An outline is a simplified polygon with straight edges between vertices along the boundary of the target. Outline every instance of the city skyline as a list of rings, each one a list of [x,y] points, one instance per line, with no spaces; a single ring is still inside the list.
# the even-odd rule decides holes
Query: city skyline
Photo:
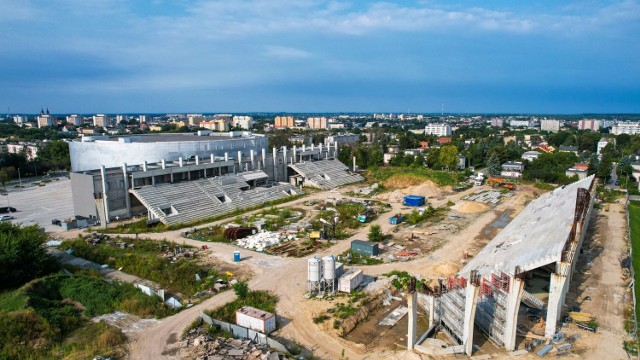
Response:
[[[183,1],[120,2],[116,1],[61,1],[55,2],[0,0],[3,12],[0,16],[0,47],[0,108],[16,113],[34,113],[47,105],[54,113],[143,113],[223,111],[244,113],[257,112],[317,113],[324,112],[387,112],[440,113],[443,100],[445,113],[640,113],[640,71],[636,63],[640,52],[640,3],[636,1],[598,1],[579,3],[543,1],[532,5],[499,1],[480,6],[467,0],[453,4],[436,1],[400,2],[251,1],[241,2]]]

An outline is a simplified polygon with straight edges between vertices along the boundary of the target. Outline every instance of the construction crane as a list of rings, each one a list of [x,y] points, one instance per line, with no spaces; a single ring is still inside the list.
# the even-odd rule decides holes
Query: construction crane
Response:
[[[492,177],[488,179],[491,187],[495,188],[499,187],[503,187],[510,190],[515,190],[516,188],[515,184],[513,184],[505,182],[505,180],[501,178]]]

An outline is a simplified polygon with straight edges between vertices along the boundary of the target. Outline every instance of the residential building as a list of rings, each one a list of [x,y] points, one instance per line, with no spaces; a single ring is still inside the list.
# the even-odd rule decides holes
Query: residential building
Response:
[[[422,150],[425,150],[429,148],[429,142],[424,141],[419,143],[421,145],[417,148],[419,149]]]
[[[450,137],[441,137],[437,139],[439,145],[441,146],[450,142],[451,142],[452,138]]]
[[[291,116],[276,116],[274,126],[278,129],[287,128],[291,128],[295,126],[294,123],[294,118]]]
[[[16,154],[24,153],[27,161],[31,161],[37,158],[38,154],[38,148],[36,144],[30,143],[21,143],[17,144],[6,144],[6,152]]]
[[[53,126],[57,123],[55,117],[50,114],[49,109],[48,110],[47,108],[46,113],[42,109],[40,115],[36,117],[36,121],[38,125],[38,128],[41,128],[49,126]]]
[[[141,114],[138,118],[140,124],[146,123],[150,121],[149,115]]]
[[[560,146],[559,147],[559,152],[570,152],[575,154],[578,155],[578,148],[575,146],[568,146],[562,145]]]
[[[501,177],[506,178],[517,179],[521,179],[523,175],[524,169],[524,164],[521,162],[507,162],[502,164]]]
[[[232,120],[232,125],[235,127],[239,127],[242,129],[249,130],[253,128],[253,124],[254,120],[253,117],[249,116],[234,116]]]
[[[14,117],[13,115],[13,120],[16,124],[21,126],[22,124],[27,122],[28,120],[27,116],[23,115],[15,115]]]
[[[640,123],[620,123],[612,127],[611,132],[611,133],[615,135],[626,134],[633,135],[640,134]]]
[[[200,124],[202,122],[207,120],[206,117],[201,114],[188,114],[187,117],[187,123],[192,126],[196,126]]]
[[[445,123],[430,123],[425,126],[425,134],[428,135],[435,135],[440,137],[444,137],[449,136],[452,134],[452,130],[450,125]]]
[[[229,131],[229,124],[226,120],[222,119],[219,120],[205,121],[204,121],[199,124],[201,128],[202,128],[219,132],[225,132]]]
[[[457,168],[458,170],[462,170],[466,169],[467,161],[467,160],[466,156],[459,154],[458,155],[458,163]]]
[[[129,119],[130,118],[126,115],[116,115],[116,124],[118,124],[123,121],[128,121]]]
[[[66,118],[67,123],[76,126],[82,126],[84,123],[84,117],[80,115],[74,114],[70,115],[69,114]]]
[[[528,151],[524,153],[523,153],[521,157],[522,160],[525,160],[532,161],[538,158],[540,154],[540,152],[536,151]]]
[[[345,145],[352,145],[358,143],[360,140],[360,135],[354,134],[340,134],[336,135],[332,135],[325,138],[325,145],[336,145],[340,146]]]
[[[96,127],[102,127],[104,128],[113,126],[112,118],[108,115],[104,114],[98,114],[93,116],[93,125]]]
[[[581,130],[587,130],[598,131],[600,128],[600,120],[592,119],[583,119],[578,121],[578,129]]]
[[[544,119],[540,121],[540,127],[541,131],[558,132],[560,129],[560,122],[559,120],[551,119]]]
[[[324,117],[310,117],[308,118],[307,119],[307,126],[311,129],[327,129],[328,127],[328,122],[326,118]]]
[[[602,138],[597,144],[597,154],[599,159],[600,159],[602,154],[602,150],[609,144],[612,143],[614,147],[615,145],[615,139],[613,138]]]
[[[510,120],[510,121],[509,125],[512,127],[530,127],[531,123],[530,120]]]
[[[329,129],[344,129],[346,128],[346,124],[342,123],[330,123],[329,125]]]
[[[503,127],[504,123],[504,120],[501,118],[492,118],[490,121],[491,126],[494,127]]]
[[[569,177],[577,175],[580,180],[585,179],[588,175],[589,165],[585,163],[576,163],[575,165],[567,170],[566,169],[565,175]]]

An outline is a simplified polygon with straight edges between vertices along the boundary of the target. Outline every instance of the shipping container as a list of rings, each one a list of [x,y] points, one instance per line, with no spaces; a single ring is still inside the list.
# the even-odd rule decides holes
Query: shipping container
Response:
[[[401,214],[397,214],[389,218],[389,223],[393,225],[397,225],[401,223],[405,220],[405,216]]]
[[[247,328],[266,334],[270,333],[276,329],[276,317],[274,314],[248,306],[244,306],[236,311],[236,324],[243,327]]]
[[[363,274],[362,270],[350,269],[341,276],[338,280],[338,291],[343,292],[349,293],[356,289],[361,283],[363,279]]]
[[[417,207],[418,206],[422,206],[426,204],[426,199],[424,196],[408,195],[404,197],[403,204],[407,206],[413,206]]]
[[[353,240],[351,243],[351,252],[363,255],[370,256],[375,256],[379,255],[379,246],[378,244],[361,240]]]

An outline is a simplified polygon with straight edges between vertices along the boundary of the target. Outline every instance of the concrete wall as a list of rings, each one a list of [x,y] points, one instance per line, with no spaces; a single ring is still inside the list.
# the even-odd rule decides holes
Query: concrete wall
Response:
[[[74,212],[74,214],[86,217],[98,217],[95,200],[93,195],[94,191],[94,182],[93,175],[89,175],[81,173],[77,173],[71,172],[70,174]]]
[[[258,343],[267,345],[273,349],[286,354],[290,354],[286,347],[282,344],[266,335],[244,327],[232,324],[215,319],[214,319],[200,311],[200,318],[206,323],[210,325],[218,325],[224,330],[233,334],[234,338],[250,339]]]

